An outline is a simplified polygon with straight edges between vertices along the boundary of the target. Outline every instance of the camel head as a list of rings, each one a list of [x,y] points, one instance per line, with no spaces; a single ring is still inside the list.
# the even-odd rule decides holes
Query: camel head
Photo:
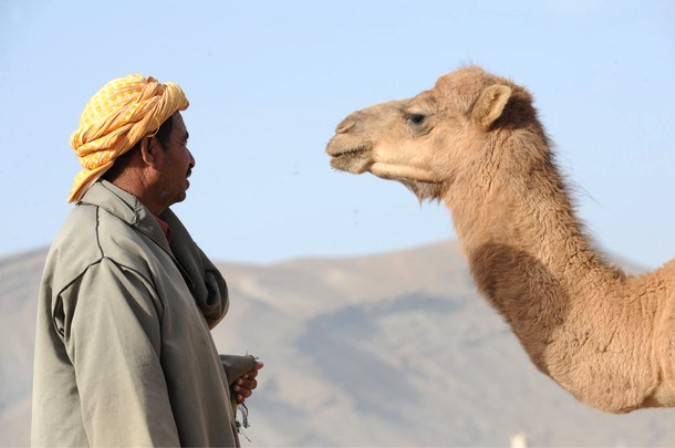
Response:
[[[491,75],[476,66],[470,66],[452,72],[438,79],[434,87],[411,98],[379,104],[352,113],[339,124],[326,149],[331,158],[331,167],[356,174],[368,172],[382,178],[400,181],[415,193],[419,199],[440,199],[460,176],[470,182],[473,176],[485,176],[485,165],[495,160],[494,143],[502,131],[521,125],[534,115],[529,94],[522,88],[503,78]]]

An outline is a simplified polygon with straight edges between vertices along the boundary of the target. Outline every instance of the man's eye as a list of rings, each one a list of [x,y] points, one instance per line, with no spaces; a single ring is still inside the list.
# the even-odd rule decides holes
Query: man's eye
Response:
[[[415,125],[419,125],[423,123],[425,119],[425,115],[421,114],[417,114],[413,113],[414,114],[408,114],[406,118],[411,123]]]

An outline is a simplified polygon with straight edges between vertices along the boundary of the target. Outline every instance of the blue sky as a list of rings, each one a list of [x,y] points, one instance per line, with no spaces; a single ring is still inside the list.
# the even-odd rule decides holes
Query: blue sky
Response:
[[[174,207],[205,251],[218,260],[264,263],[298,257],[359,255],[411,247],[454,237],[449,213],[438,204],[420,204],[403,186],[368,176],[354,176],[331,170],[324,148],[338,122],[351,111],[379,102],[411,96],[432,86],[438,76],[471,62],[525,85],[532,92],[542,120],[557,149],[559,163],[573,189],[579,214],[600,247],[652,268],[675,256],[675,87],[675,3],[666,1],[397,1],[351,0],[329,1],[119,1],[115,2],[0,0],[0,145],[5,163],[0,166],[4,203],[0,256],[48,245],[71,207],[64,201],[79,163],[68,143],[86,100],[108,80],[135,72],[181,84],[192,105],[183,115],[190,133],[190,147],[197,161],[186,201]]]

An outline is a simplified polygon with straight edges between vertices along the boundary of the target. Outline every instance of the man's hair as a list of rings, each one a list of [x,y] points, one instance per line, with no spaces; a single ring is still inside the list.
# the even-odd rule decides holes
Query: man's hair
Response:
[[[114,162],[113,166],[108,169],[102,176],[102,178],[111,182],[119,176],[129,164],[135,153],[140,151],[141,142],[147,137],[144,137],[125,153],[118,157]],[[161,124],[154,136],[157,138],[163,151],[168,145],[173,125],[173,115]]]

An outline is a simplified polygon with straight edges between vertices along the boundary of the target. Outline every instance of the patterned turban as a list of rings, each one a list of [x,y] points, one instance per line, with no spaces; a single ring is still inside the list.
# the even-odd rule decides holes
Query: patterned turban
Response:
[[[110,81],[89,100],[84,109],[80,118],[79,127],[71,136],[71,145],[80,159],[82,169],[75,177],[68,201],[73,202],[79,200],[87,189],[113,165],[116,158],[125,153],[143,138],[156,132],[162,123],[175,113],[188,107],[189,103],[183,91],[177,84],[171,83],[162,84],[152,77],[134,74]]]

